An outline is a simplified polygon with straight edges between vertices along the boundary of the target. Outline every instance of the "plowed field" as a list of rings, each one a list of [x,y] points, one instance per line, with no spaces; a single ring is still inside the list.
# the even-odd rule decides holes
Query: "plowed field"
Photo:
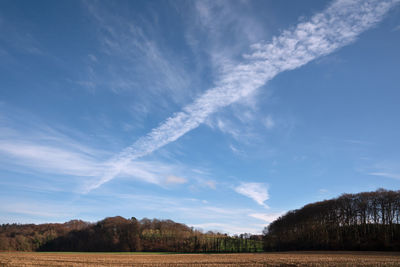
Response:
[[[33,253],[11,252],[0,253],[0,266],[65,266],[87,267],[88,266],[106,266],[147,267],[151,266],[180,267],[208,267],[237,266],[246,267],[253,266],[257,267],[266,266],[347,266],[400,266],[400,253],[358,252],[345,252],[341,253],[327,252],[270,253],[246,254],[168,254],[112,253]]]

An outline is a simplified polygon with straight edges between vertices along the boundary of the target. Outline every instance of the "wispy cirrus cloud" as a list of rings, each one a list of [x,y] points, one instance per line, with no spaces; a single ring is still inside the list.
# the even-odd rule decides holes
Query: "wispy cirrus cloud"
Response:
[[[249,44],[254,43],[265,38],[268,34],[261,24],[253,14],[248,13],[248,3],[244,2],[236,2],[234,6],[230,1],[207,1],[196,1],[194,5],[194,15],[196,19],[196,29],[202,30],[206,35],[206,42],[202,41],[198,36],[198,30],[194,31],[190,30],[187,34],[188,42],[195,46],[195,50],[204,49],[204,52],[209,55],[211,64],[217,73],[225,68],[225,64],[232,61],[233,58],[238,56],[242,50],[247,48]],[[226,32],[230,32],[230,37],[227,38]]]
[[[240,118],[235,113],[229,112],[232,110],[228,110],[225,112],[218,112],[218,114],[206,119],[204,123],[212,129],[217,130],[228,136],[232,137],[236,143],[242,143],[247,145],[252,144],[261,139],[257,132],[257,128],[258,124],[255,116],[247,114],[241,115],[247,117],[246,119]],[[233,152],[240,154],[242,154],[240,150],[235,145],[231,144],[229,146]],[[242,106],[241,110],[245,113],[246,106]]]
[[[2,44],[8,44],[4,47],[11,47],[16,50],[25,53],[34,55],[38,55],[42,56],[46,54],[43,48],[40,43],[34,35],[28,32],[24,25],[17,23],[10,18],[4,19],[0,17],[0,29],[2,33],[0,40],[2,43],[0,46],[1,51],[5,51],[2,53],[6,53],[9,55],[11,50],[14,53],[13,49],[7,51],[2,49]]]
[[[187,183],[187,179],[186,178],[173,175],[171,175],[166,178],[166,183],[169,184],[182,184]]]
[[[393,31],[399,31],[400,29],[400,25],[399,25],[395,27],[394,26]]]
[[[0,211],[4,213],[18,214],[27,216],[31,217],[51,219],[63,222],[62,219],[67,218],[71,218],[73,215],[73,209],[67,205],[62,205],[62,209],[58,204],[48,204],[38,202],[34,203],[30,202],[31,203],[21,203],[16,200],[14,201],[16,202],[0,207]],[[0,221],[4,218],[0,217]],[[21,223],[21,221],[18,222]]]
[[[384,172],[372,172],[370,173],[369,174],[369,175],[378,176],[389,178],[400,179],[400,173],[396,173]]]
[[[400,179],[400,175],[399,160],[397,159],[385,159],[387,160],[382,160],[373,162],[369,162],[367,166],[361,169],[360,171],[368,175],[379,177],[395,179]],[[372,160],[367,160],[370,161]]]
[[[99,163],[91,156],[81,152],[72,150],[71,148],[54,147],[50,145],[43,145],[27,142],[12,142],[9,140],[0,141],[0,152],[3,156],[3,161],[8,160],[10,164],[22,165],[38,169],[45,172],[77,176],[95,176],[101,174],[103,169]]]
[[[265,201],[269,199],[268,189],[266,184],[262,183],[242,183],[234,189],[236,192],[252,199],[257,203],[260,205],[265,207],[266,208],[270,208],[265,203]]]
[[[224,118],[218,117],[213,120],[209,120],[205,123],[213,129],[217,129],[223,133],[231,136],[235,139],[237,140],[241,140],[243,135],[242,130],[237,125],[233,123],[229,120]]]
[[[34,169],[44,173],[50,173],[62,175],[68,175],[84,177],[100,175],[104,170],[103,161],[112,154],[102,150],[94,149],[78,141],[74,138],[56,129],[51,127],[30,115],[14,109],[9,109],[5,106],[1,109],[0,120],[0,164],[3,168],[11,170],[17,170],[24,166],[27,169]]]
[[[271,115],[268,115],[263,121],[264,124],[267,129],[271,129],[275,126],[275,122]]]
[[[89,187],[103,174],[112,167],[107,159],[112,155],[112,152],[93,148],[85,142],[85,139],[80,140],[57,129],[51,127],[24,113],[19,113],[14,110],[13,112],[18,114],[11,115],[12,119],[0,116],[0,167],[4,170],[20,173],[35,173],[55,175],[59,177],[57,181],[62,182],[61,176],[65,176],[70,186],[77,186],[78,193],[87,192]],[[189,181],[181,175],[187,172],[185,167],[179,164],[166,163],[161,161],[151,160],[138,160],[125,165],[118,177],[123,177],[161,186],[167,186],[175,184],[183,184]],[[31,123],[26,123],[22,125],[17,121],[19,117],[30,119]],[[51,185],[54,190],[58,190],[56,185]],[[1,112],[7,114],[4,110]]]
[[[137,91],[136,97],[140,97],[140,104],[151,105],[151,101],[156,95],[159,100],[158,105],[166,105],[164,98],[180,104],[192,91],[187,89],[191,83],[191,76],[181,60],[176,60],[183,55],[159,44],[165,42],[163,38],[164,34],[160,34],[156,26],[158,22],[157,13],[151,13],[146,16],[135,10],[131,10],[134,15],[128,14],[116,8],[114,4],[106,3],[100,3],[92,1],[83,1],[84,5],[92,20],[100,46],[96,53],[89,54],[86,69],[86,75],[79,83],[90,88],[107,88],[117,93],[127,91]],[[147,94],[139,94],[145,87]],[[145,98],[150,95],[150,99]]]
[[[355,41],[358,35],[377,24],[393,5],[397,4],[400,0],[370,1],[352,0],[348,1],[336,0],[323,11],[312,16],[310,20],[300,23],[292,29],[286,30],[280,36],[274,37],[270,43],[257,43],[251,46],[252,51],[244,56],[243,61],[235,65],[229,64],[225,66],[221,75],[215,83],[215,87],[209,89],[182,110],[170,117],[147,135],[141,138],[110,160],[111,168],[96,182],[89,189],[94,189],[111,180],[119,174],[124,167],[132,161],[149,154],[163,146],[176,140],[186,133],[196,128],[206,120],[206,118],[218,110],[231,104],[249,95],[281,72],[298,68],[317,58],[333,52],[338,49]]]

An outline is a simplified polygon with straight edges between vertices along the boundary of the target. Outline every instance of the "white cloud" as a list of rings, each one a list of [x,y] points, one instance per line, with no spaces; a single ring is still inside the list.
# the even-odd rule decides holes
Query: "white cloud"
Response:
[[[26,173],[37,172],[48,174],[62,175],[69,176],[68,181],[71,185],[77,183],[79,192],[86,192],[90,191],[92,184],[109,169],[114,168],[107,159],[111,153],[103,150],[94,149],[77,141],[73,138],[68,136],[33,119],[35,125],[33,129],[29,125],[25,128],[12,127],[7,119],[0,120],[0,164],[1,168],[15,172],[22,172]],[[165,163],[161,161],[137,160],[125,165],[120,170],[118,176],[137,180],[162,186],[166,184],[183,184],[188,180],[180,176],[170,175],[172,173],[186,173],[185,168],[179,164],[175,164]],[[63,180],[59,176],[59,181]],[[78,179],[70,179],[74,177]]]
[[[47,145],[43,145],[27,142],[13,142],[10,140],[5,141],[0,141],[0,153],[3,157],[3,161],[6,161],[11,164],[23,165],[32,168],[39,169],[44,172],[80,176],[98,176],[104,171],[106,166],[101,166],[100,162],[98,162],[91,156],[78,151],[74,151],[70,148],[60,147],[55,147]]]
[[[254,227],[245,227],[242,225],[235,225],[231,223],[226,223],[212,222],[210,223],[196,224],[190,225],[195,228],[200,229],[208,229],[215,232],[226,233],[233,235],[234,234],[251,233],[256,234],[261,232],[260,229],[263,229],[258,225]]]
[[[214,130],[218,130],[225,134],[230,135],[236,142],[246,144],[253,144],[255,140],[258,140],[259,138],[252,123],[254,122],[254,117],[253,113],[241,109],[240,116],[238,112],[234,111],[233,113],[229,111],[222,115],[220,111],[218,115],[206,119],[205,124]],[[233,152],[242,152],[231,145],[230,147]],[[233,114],[236,118],[232,118]]]
[[[210,188],[215,190],[216,188],[216,182],[212,180],[207,180],[209,181],[205,181],[205,184]]]
[[[165,105],[164,98],[168,98],[175,102],[181,103],[193,91],[187,90],[191,83],[191,77],[181,60],[177,60],[181,55],[158,44],[164,42],[163,38],[164,34],[157,33],[157,15],[144,17],[137,14],[128,17],[122,12],[115,10],[113,5],[91,1],[83,1],[98,30],[97,35],[100,44],[99,57],[93,54],[89,55],[87,78],[90,86],[93,82],[96,86],[103,86],[115,92],[135,90],[144,88],[151,97],[147,98],[140,94],[139,104],[151,105],[151,100],[158,96],[158,105]],[[105,58],[108,64],[102,63]]]
[[[235,153],[240,154],[241,151],[234,146],[235,145],[230,144],[230,146],[229,146],[231,150]]]
[[[101,175],[109,166],[104,166],[104,159],[108,158],[111,154],[102,150],[94,149],[81,143],[61,132],[44,124],[40,121],[27,114],[12,110],[5,112],[1,110],[8,117],[0,121],[0,164],[5,169],[21,171],[27,168],[37,170],[44,173],[50,173],[62,175],[67,175],[83,177],[93,177]],[[20,118],[24,118],[25,122],[20,122]]]
[[[51,204],[26,202],[22,203],[18,202],[9,203],[0,207],[0,211],[3,213],[12,213],[16,214],[25,215],[32,217],[32,216],[45,218],[55,220],[53,219],[67,218],[71,218],[74,214],[71,208],[65,205],[62,205],[62,208],[58,205]]]
[[[158,127],[154,129],[147,135],[141,138],[110,160],[112,167],[95,183],[88,189],[94,189],[111,180],[119,174],[123,168],[132,161],[149,154],[163,146],[176,140],[188,132],[196,128],[206,120],[206,118],[218,110],[231,104],[251,94],[281,72],[298,68],[319,57],[331,53],[337,49],[353,42],[359,34],[378,23],[392,6],[400,0],[372,1],[351,0],[347,1],[339,0],[333,2],[326,10],[313,16],[309,21],[300,23],[293,29],[284,31],[280,36],[273,38],[270,43],[257,43],[252,46],[253,52],[245,56],[245,60],[241,63],[233,65],[229,64],[224,67],[222,73],[215,86],[207,91],[177,113],[170,117]]]
[[[272,129],[275,125],[275,121],[273,119],[271,115],[268,115],[264,120],[264,124],[267,129]]]
[[[250,216],[257,219],[264,221],[268,223],[270,223],[277,219],[278,218],[282,215],[284,214],[284,212],[280,212],[278,213],[267,213],[269,214],[261,213],[257,213],[249,214],[249,216]]]
[[[232,144],[230,144],[229,147],[232,151],[233,152],[238,155],[242,155],[241,156],[245,155],[245,153],[236,147]]]
[[[214,213],[219,214],[219,215],[223,214],[227,215],[226,214],[230,215],[234,214],[238,214],[238,210],[232,210],[224,208],[215,207],[211,206],[207,206],[203,208],[205,209],[204,210],[210,211]]]
[[[264,206],[264,207],[268,208],[268,207],[264,202],[269,199],[268,189],[266,185],[262,183],[242,183],[237,187],[235,189],[236,192],[252,199],[260,205]]]
[[[378,176],[389,178],[400,179],[400,173],[396,173],[382,172],[372,172],[370,173],[369,174],[369,175]]]
[[[96,56],[92,54],[89,54],[88,57],[92,62],[98,62],[98,60]]]
[[[187,183],[187,180],[185,178],[172,175],[171,175],[169,176],[168,176],[165,182],[168,184],[182,184]]]
[[[369,163],[367,167],[363,170],[361,171],[369,175],[388,178],[395,179],[400,179],[400,169],[399,160],[397,159],[385,159],[387,160],[383,160],[373,163]]]
[[[195,14],[191,14],[190,21],[196,21],[196,31],[191,31],[187,33],[188,43],[195,47],[195,50],[202,50],[210,56],[211,64],[216,72],[222,71],[227,66],[224,66],[240,53],[243,49],[248,47],[249,43],[253,43],[264,39],[268,36],[268,32],[263,27],[258,18],[248,11],[248,3],[244,1],[237,1],[234,5],[229,1],[218,1],[207,0],[194,2]],[[199,28],[203,31],[206,42],[199,38]],[[229,38],[226,38],[226,32],[229,32]]]
[[[325,194],[329,193],[329,190],[325,189],[320,189],[318,190],[319,194]]]
[[[240,135],[240,134],[239,130],[234,127],[228,120],[217,119],[216,124],[216,125],[221,132],[226,133],[232,135],[235,139],[239,139]]]
[[[0,36],[0,42],[7,44],[2,47],[11,47],[20,51],[20,52],[27,53],[31,54],[35,56],[42,56],[42,57],[47,55],[41,44],[36,36],[29,32],[19,23],[11,17],[5,19],[0,18],[0,30],[2,33]],[[0,53],[10,57],[13,53],[9,53],[5,50],[1,49]]]

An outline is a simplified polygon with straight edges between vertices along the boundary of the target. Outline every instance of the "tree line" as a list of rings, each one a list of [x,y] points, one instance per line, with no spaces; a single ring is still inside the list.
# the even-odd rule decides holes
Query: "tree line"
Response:
[[[309,204],[300,209],[296,210],[290,211],[273,222],[264,230],[264,250],[268,251],[275,250],[313,250],[317,249],[332,250],[400,250],[400,191],[395,191],[380,189],[373,192],[366,192],[355,194],[344,194],[337,198]]]
[[[90,223],[78,220],[74,220],[63,224],[42,224],[38,225],[32,224],[25,225],[13,224],[4,224],[0,226],[0,251],[69,251],[92,252],[115,252],[156,251],[193,253],[210,252],[262,252],[262,235],[243,234],[234,236],[209,231],[205,233],[200,230],[194,229],[185,225],[168,220],[149,219],[145,218],[140,221],[133,217],[129,220],[119,216],[107,218],[95,223]]]
[[[203,253],[212,252],[252,252],[294,250],[400,250],[400,191],[395,191],[380,189],[373,192],[366,192],[355,194],[344,194],[337,198],[309,204],[297,210],[290,211],[273,222],[264,231],[263,235],[244,234],[232,236],[216,232],[204,232],[170,220],[146,219],[138,220],[134,217],[127,219],[119,216],[106,218],[95,223],[90,223],[79,220],[74,220],[61,224],[6,224],[0,225],[0,251],[43,251],[132,252],[136,251],[163,252]]]

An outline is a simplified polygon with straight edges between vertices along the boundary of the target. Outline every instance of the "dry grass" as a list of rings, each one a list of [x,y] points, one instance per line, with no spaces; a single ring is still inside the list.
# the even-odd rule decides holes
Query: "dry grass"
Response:
[[[20,267],[25,266],[72,266],[76,267],[91,266],[112,266],[147,267],[151,266],[166,267],[220,267],[225,266],[229,267],[238,266],[244,267],[252,266],[256,267],[267,266],[345,266],[400,266],[400,253],[358,252],[311,252],[277,253],[239,254],[128,254],[102,253],[32,253],[4,252],[0,254],[0,266],[16,266]]]

